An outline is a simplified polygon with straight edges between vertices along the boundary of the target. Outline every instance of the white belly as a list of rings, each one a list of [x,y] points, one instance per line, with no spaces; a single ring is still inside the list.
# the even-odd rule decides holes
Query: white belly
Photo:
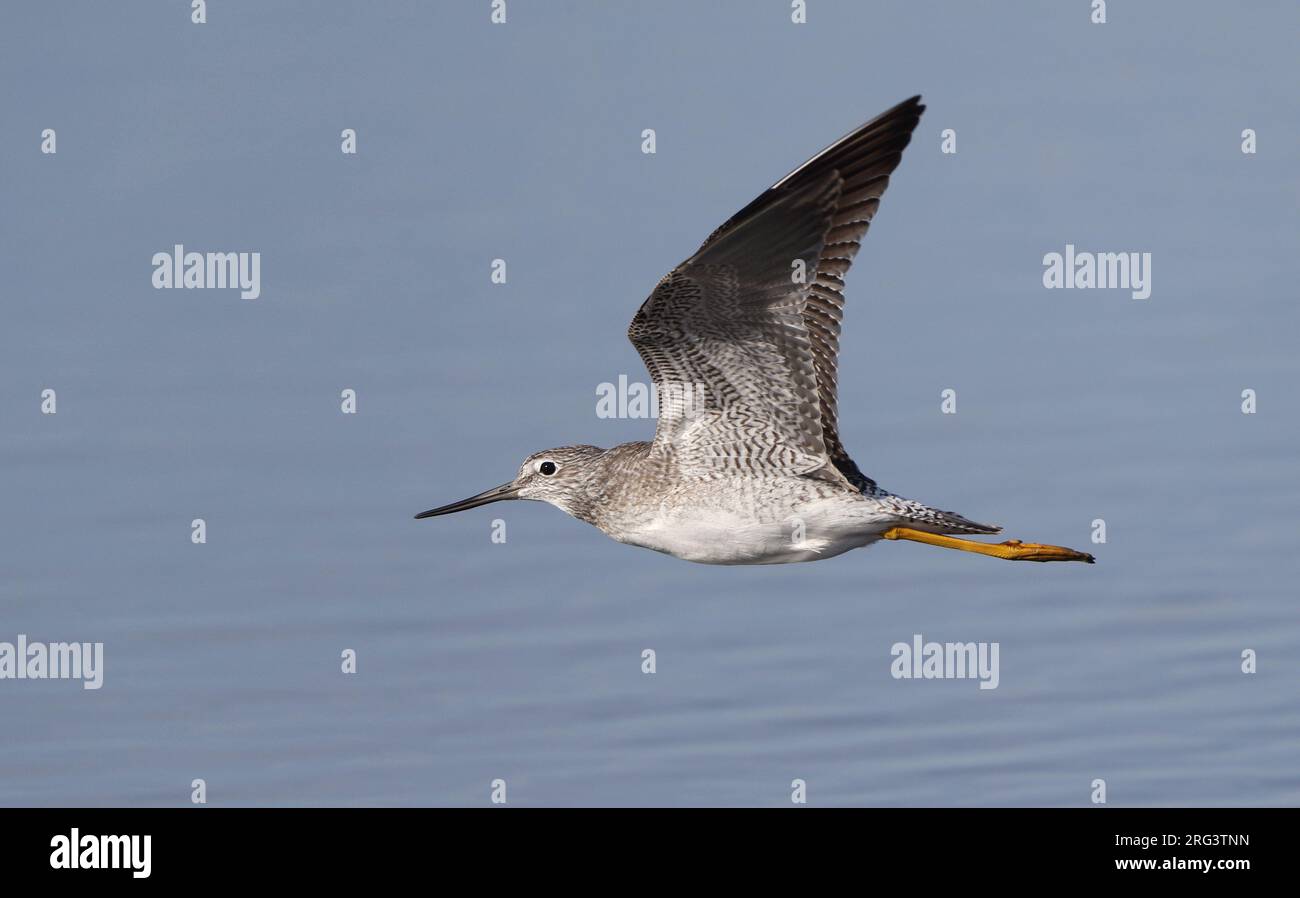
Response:
[[[711,509],[685,509],[660,516],[629,531],[615,536],[619,541],[660,551],[689,561],[717,564],[770,564],[811,561],[832,557],[876,541],[890,524],[888,519],[872,513],[863,503],[834,498],[807,504],[794,511],[784,521],[760,522],[755,517]]]

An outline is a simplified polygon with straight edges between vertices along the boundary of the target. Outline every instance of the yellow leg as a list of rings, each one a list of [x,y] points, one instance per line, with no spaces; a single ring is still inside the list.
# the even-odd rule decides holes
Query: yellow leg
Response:
[[[893,527],[881,534],[885,540],[908,540],[941,547],[976,553],[1009,560],[1023,560],[1040,562],[1059,561],[1079,561],[1092,564],[1095,560],[1092,555],[1064,547],[1011,540],[994,544],[930,533],[903,527]]]

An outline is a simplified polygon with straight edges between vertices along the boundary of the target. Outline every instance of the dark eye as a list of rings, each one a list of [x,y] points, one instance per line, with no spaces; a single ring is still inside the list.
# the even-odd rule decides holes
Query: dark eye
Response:
[[[550,476],[555,474],[557,470],[557,467],[553,461],[542,461],[538,468],[539,473],[545,476]]]

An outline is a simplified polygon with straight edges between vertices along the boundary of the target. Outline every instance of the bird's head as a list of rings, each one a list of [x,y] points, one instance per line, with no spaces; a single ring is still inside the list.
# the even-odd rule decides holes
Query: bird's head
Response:
[[[599,474],[598,462],[605,450],[593,446],[581,445],[554,448],[532,454],[524,460],[513,480],[460,501],[426,511],[414,516],[419,519],[453,513],[504,500],[524,499],[545,501],[574,516],[582,517],[582,510],[588,505],[588,487]]]

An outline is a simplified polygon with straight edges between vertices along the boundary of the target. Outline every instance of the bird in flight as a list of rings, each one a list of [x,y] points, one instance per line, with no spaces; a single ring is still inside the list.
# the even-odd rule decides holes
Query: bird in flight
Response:
[[[1002,529],[889,493],[859,469],[841,444],[837,416],[837,360],[847,274],[924,109],[919,96],[903,102],[850,133],[774,184],[713,232],[700,248],[661,280],[633,318],[628,335],[653,379],[660,402],[654,439],[604,449],[588,445],[557,447],[527,456],[512,481],[455,503],[424,511],[415,518],[440,516],[504,500],[542,500],[624,542],[704,564],[755,564],[815,561],[884,540],[905,540],[1012,560],[1094,562],[1093,556],[1065,547],[1009,540],[998,544],[965,538]]]

